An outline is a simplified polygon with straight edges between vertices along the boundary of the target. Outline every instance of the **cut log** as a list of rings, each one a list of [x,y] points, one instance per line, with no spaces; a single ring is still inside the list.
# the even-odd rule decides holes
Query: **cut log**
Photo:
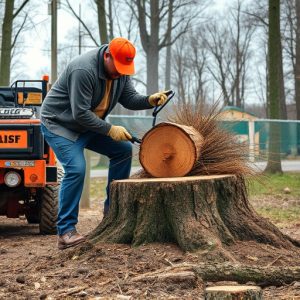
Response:
[[[260,287],[256,286],[242,285],[236,285],[232,286],[217,286],[209,287],[205,289],[205,299],[208,300],[259,300],[263,299],[262,291]]]
[[[110,193],[111,206],[108,214],[90,236],[93,243],[97,241],[115,243],[127,243],[136,246],[147,243],[156,242],[173,242],[179,245],[184,251],[194,251],[200,249],[212,249],[232,244],[238,240],[251,240],[289,249],[295,245],[299,246],[299,242],[293,240],[279,231],[272,223],[258,215],[251,206],[248,201],[245,183],[242,177],[227,175],[198,176],[171,178],[154,178],[121,180],[115,181],[111,184]]]
[[[139,155],[140,163],[147,172],[154,177],[177,177],[184,176],[190,172],[198,159],[200,154],[202,143],[203,145],[203,136],[193,127],[167,122],[159,124],[146,133],[141,143]]]

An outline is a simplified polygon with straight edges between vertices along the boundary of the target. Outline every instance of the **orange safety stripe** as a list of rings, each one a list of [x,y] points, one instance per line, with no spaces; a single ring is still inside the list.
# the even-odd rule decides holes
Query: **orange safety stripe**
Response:
[[[39,124],[42,122],[38,119],[0,119],[0,124]]]

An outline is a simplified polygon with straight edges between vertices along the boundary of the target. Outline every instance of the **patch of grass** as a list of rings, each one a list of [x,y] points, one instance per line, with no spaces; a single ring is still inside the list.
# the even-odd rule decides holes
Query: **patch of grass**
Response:
[[[291,225],[291,223],[296,223],[299,221],[300,217],[300,207],[281,208],[267,207],[257,208],[257,212],[263,216],[264,217],[269,219],[273,222],[278,225],[282,225],[283,226],[288,224]]]
[[[254,180],[251,179],[249,183],[249,199],[258,213],[264,217],[269,219],[278,226],[281,227],[289,226],[300,221],[300,208],[298,200],[300,196],[300,173],[283,173],[285,174],[264,175]],[[291,193],[285,193],[284,188],[289,188]]]
[[[249,195],[252,196],[266,195],[275,194],[284,194],[284,190],[287,186],[291,191],[290,195],[295,196],[300,196],[300,173],[285,173],[281,175],[277,174],[271,175],[266,175],[261,177],[257,179],[250,180],[249,189]]]
[[[90,195],[91,199],[103,200],[106,196],[106,186],[107,182],[105,178],[91,178]]]
[[[95,170],[103,170],[108,169],[108,166],[102,165],[98,165],[94,166],[90,169]]]

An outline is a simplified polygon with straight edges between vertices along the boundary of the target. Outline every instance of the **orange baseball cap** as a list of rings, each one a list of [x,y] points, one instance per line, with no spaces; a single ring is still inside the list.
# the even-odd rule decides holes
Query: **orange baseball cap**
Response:
[[[136,50],[134,46],[130,41],[125,38],[119,37],[117,37],[112,40],[109,44],[109,50],[114,60],[114,64],[118,72],[123,75],[133,75],[135,72],[134,63],[134,59],[136,52]]]

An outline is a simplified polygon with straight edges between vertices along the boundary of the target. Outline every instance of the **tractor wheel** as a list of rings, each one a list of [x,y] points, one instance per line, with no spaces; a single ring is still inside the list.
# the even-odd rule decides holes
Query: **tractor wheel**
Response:
[[[57,232],[56,222],[57,222],[58,203],[58,199],[61,179],[62,177],[62,171],[58,170],[58,185],[49,185],[44,188],[41,192],[40,213],[40,219],[39,228],[41,234],[56,234]]]

